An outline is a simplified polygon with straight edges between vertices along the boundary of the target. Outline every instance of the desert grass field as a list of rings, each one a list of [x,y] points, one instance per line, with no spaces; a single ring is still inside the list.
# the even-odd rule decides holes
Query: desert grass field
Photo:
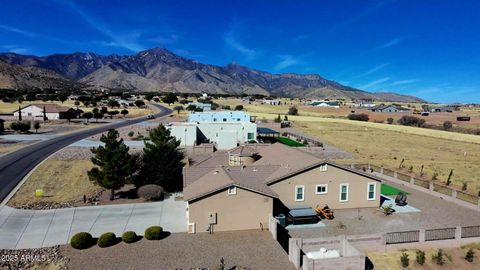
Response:
[[[432,255],[436,253],[438,249],[431,248],[422,250],[425,252],[425,261],[424,265],[421,265],[416,262],[416,249],[411,249],[394,251],[371,253],[367,254],[368,258],[374,263],[375,269],[382,270],[393,270],[414,269],[418,270],[423,269],[439,270],[440,269],[459,269],[472,270],[480,268],[480,261],[478,257],[480,251],[478,248],[474,248],[479,245],[473,245],[476,255],[473,262],[469,262],[464,259],[465,255],[468,250],[469,245],[463,247],[443,249],[448,256],[444,256],[444,265],[439,265],[434,261],[432,259]],[[409,255],[409,265],[407,268],[403,268],[400,261],[400,257],[404,253]]]
[[[261,117],[265,117],[269,120],[272,120],[272,116],[268,116],[264,114],[285,115],[290,107],[295,106],[299,109],[299,116],[305,116],[346,119],[349,113],[363,113],[368,114],[371,122],[386,122],[388,118],[392,118],[396,121],[404,115],[413,115],[413,112],[405,113],[386,113],[372,112],[365,108],[356,108],[351,105],[341,106],[340,108],[324,107],[317,107],[309,106],[308,104],[297,99],[292,100],[283,98],[280,105],[268,105],[257,102],[246,102],[239,99],[221,99],[214,101],[221,105],[229,105],[232,109],[237,105],[243,105],[248,112],[255,113]],[[446,121],[450,121],[455,126],[467,128],[480,128],[480,108],[474,108],[462,107],[460,111],[436,113],[432,113],[428,116],[414,115],[417,117],[424,119],[428,124],[441,126]],[[464,122],[460,122],[456,120],[457,116],[470,116],[472,121]],[[405,107],[409,106],[413,111],[413,108],[420,109],[421,104],[406,103],[401,105]]]
[[[91,160],[60,160],[52,157],[43,162],[28,178],[25,182],[15,194],[9,202],[10,205],[17,206],[35,202],[58,202],[78,201],[82,200],[84,194],[88,196],[94,193],[99,187],[90,182],[88,178],[87,171],[93,167]],[[41,197],[35,196],[35,189],[43,189],[45,195]]]
[[[285,100],[288,104],[277,106],[254,104],[231,99],[229,100],[218,100],[219,104],[233,107],[238,104],[243,105],[246,111],[261,121],[266,120],[272,121],[279,113],[283,117],[292,105],[296,105],[299,109],[299,116],[288,116],[289,120],[293,121],[295,129],[318,138],[322,141],[352,153],[356,159],[350,160],[338,160],[343,163],[357,163],[364,164],[368,163],[392,169],[398,169],[403,158],[405,160],[403,165],[407,170],[412,165],[414,173],[420,174],[420,167],[424,165],[424,172],[430,179],[435,172],[439,181],[445,182],[453,168],[452,184],[459,187],[466,181],[468,190],[477,193],[480,188],[480,136],[474,135],[421,128],[370,122],[353,121],[343,118],[338,118],[335,112],[339,109],[329,108],[311,108],[305,111],[299,101],[295,101]]]

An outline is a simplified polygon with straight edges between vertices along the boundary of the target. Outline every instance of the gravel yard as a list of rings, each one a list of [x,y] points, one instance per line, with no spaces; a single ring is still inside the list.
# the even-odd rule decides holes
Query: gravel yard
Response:
[[[249,269],[295,269],[292,263],[288,261],[288,256],[274,239],[268,231],[251,231],[218,232],[212,235],[202,233],[191,235],[184,233],[175,233],[160,241],[149,241],[145,239],[133,244],[120,243],[112,247],[106,248],[93,247],[86,250],[75,250],[68,246],[61,246],[61,254],[69,259],[68,268],[73,270],[96,269],[186,269],[206,268],[214,269],[219,265],[221,256],[225,259],[226,267],[239,266]]]

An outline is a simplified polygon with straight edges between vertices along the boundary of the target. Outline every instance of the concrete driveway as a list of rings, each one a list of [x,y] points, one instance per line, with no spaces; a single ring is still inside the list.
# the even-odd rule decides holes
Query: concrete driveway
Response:
[[[173,195],[169,198],[160,202],[81,207],[46,210],[30,210],[16,209],[6,206],[0,207],[0,249],[12,249],[35,248],[66,244],[75,233],[83,231],[90,232],[95,238],[106,232],[114,232],[118,237],[125,231],[133,230],[139,235],[143,235],[145,229],[150,226],[161,225],[165,231],[174,232],[183,232],[187,231],[186,210],[186,203],[182,201],[175,201]]]

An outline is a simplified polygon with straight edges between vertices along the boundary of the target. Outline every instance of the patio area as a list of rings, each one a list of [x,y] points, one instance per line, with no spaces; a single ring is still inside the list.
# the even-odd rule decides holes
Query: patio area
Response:
[[[480,225],[480,212],[459,205],[404,186],[388,182],[389,185],[408,192],[407,206],[403,207],[397,207],[394,202],[395,196],[389,196],[392,200],[393,206],[396,212],[388,216],[385,215],[380,208],[371,208],[353,209],[335,210],[335,219],[331,220],[322,220],[326,227],[305,228],[292,230],[288,231],[293,238],[309,238],[344,234],[347,235],[368,234],[401,231],[424,229],[446,228],[460,226],[469,226]]]

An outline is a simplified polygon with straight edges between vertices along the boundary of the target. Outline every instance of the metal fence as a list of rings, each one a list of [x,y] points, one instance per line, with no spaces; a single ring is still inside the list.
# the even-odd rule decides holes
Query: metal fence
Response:
[[[452,196],[453,191],[452,190],[452,189],[435,183],[433,184],[434,188],[433,190],[440,193],[450,196]]]
[[[407,182],[410,182],[411,176],[405,174],[399,173],[397,171],[397,179]]]
[[[455,234],[456,228],[444,228],[442,229],[433,229],[425,230],[425,241],[445,240],[448,239],[455,239]]]
[[[389,233],[386,234],[386,244],[395,244],[404,243],[419,242],[419,230],[414,230],[416,231],[395,232]]]
[[[478,197],[474,195],[458,190],[456,198],[461,200],[467,202],[474,204],[478,204]]]
[[[479,237],[480,237],[480,226],[468,226],[466,227],[462,227],[461,230],[461,238]]]
[[[424,188],[429,189],[429,182],[427,181],[415,178],[414,180],[414,184],[418,186],[420,186]]]

